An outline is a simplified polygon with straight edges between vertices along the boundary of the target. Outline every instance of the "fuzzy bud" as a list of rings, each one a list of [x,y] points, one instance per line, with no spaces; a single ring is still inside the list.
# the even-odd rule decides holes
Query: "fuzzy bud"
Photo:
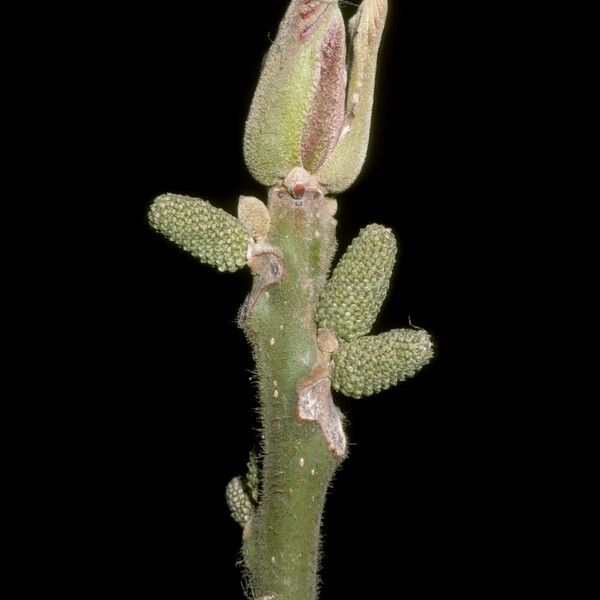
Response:
[[[360,173],[366,157],[370,132],[378,51],[387,14],[387,0],[363,0],[355,16],[348,23],[349,36],[351,40],[349,51],[350,67],[346,101],[345,117],[336,146],[316,173],[320,183],[331,193],[338,193],[350,187]]]
[[[263,238],[267,236],[270,226],[270,214],[265,204],[257,198],[248,196],[240,196],[238,206],[238,219],[249,234],[254,238]]]
[[[295,167],[303,167],[313,174],[336,144],[345,113],[346,65],[345,26],[337,1],[292,0],[278,31],[277,36],[266,57],[246,124],[244,140],[244,156],[250,172],[262,184],[271,186],[284,177]]]

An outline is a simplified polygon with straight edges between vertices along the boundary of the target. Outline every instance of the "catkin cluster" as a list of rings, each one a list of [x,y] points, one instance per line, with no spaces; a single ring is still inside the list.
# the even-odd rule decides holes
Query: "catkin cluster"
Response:
[[[406,329],[397,329],[378,335],[367,335],[373,326],[388,290],[396,255],[396,241],[391,230],[380,225],[372,224],[363,229],[352,243],[337,265],[320,298],[317,314],[317,321],[320,329],[333,331],[340,341],[340,346],[333,354],[332,384],[334,389],[348,396],[359,398],[387,389],[412,376],[430,361],[433,355],[431,339],[428,333],[422,330]]]

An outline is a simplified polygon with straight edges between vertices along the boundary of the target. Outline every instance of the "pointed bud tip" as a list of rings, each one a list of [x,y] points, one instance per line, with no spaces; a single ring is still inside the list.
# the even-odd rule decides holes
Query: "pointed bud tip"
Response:
[[[345,118],[342,124],[339,137],[336,144],[316,173],[322,185],[332,193],[341,192],[351,186],[361,172],[366,157],[369,141],[375,82],[377,57],[387,14],[387,0],[364,0],[348,25],[350,40],[349,63],[350,67],[346,97]]]

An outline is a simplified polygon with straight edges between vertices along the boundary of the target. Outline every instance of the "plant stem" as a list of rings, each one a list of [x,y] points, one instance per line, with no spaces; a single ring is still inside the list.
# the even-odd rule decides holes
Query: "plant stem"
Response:
[[[299,203],[279,188],[271,188],[269,195],[271,226],[267,244],[278,249],[283,255],[282,277],[276,283],[265,285],[270,276],[264,272],[273,268],[268,259],[258,260],[254,266],[255,284],[242,324],[252,344],[259,378],[263,460],[261,502],[244,533],[243,554],[255,599],[272,598],[278,600],[312,600],[316,598],[320,539],[319,532],[326,491],[335,470],[342,460],[330,450],[318,423],[301,421],[297,415],[298,387],[319,360],[315,319],[317,298],[326,280],[335,249],[335,221],[332,216],[334,201],[324,198],[322,194],[308,195]]]

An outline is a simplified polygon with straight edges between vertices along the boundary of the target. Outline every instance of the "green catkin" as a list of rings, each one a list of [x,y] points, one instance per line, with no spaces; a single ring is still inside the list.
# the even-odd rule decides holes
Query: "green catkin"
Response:
[[[343,344],[333,356],[332,384],[334,389],[347,396],[358,398],[368,396],[389,388],[406,379],[413,376],[432,359],[433,353],[431,338],[425,330],[395,329],[377,336],[367,336],[352,342]]]
[[[253,513],[254,509],[253,501],[247,492],[241,477],[236,476],[227,484],[225,494],[228,507],[232,517],[236,522],[242,526],[246,525]]]
[[[320,328],[333,330],[339,338],[350,341],[369,333],[387,293],[396,255],[396,242],[391,229],[375,224],[371,224],[360,231],[338,263],[319,300],[317,319]]]
[[[149,223],[163,235],[202,262],[215,267],[220,271],[235,271],[246,265],[249,235],[237,218],[203,200],[186,196],[173,194],[164,194],[155,199],[149,211]]]

